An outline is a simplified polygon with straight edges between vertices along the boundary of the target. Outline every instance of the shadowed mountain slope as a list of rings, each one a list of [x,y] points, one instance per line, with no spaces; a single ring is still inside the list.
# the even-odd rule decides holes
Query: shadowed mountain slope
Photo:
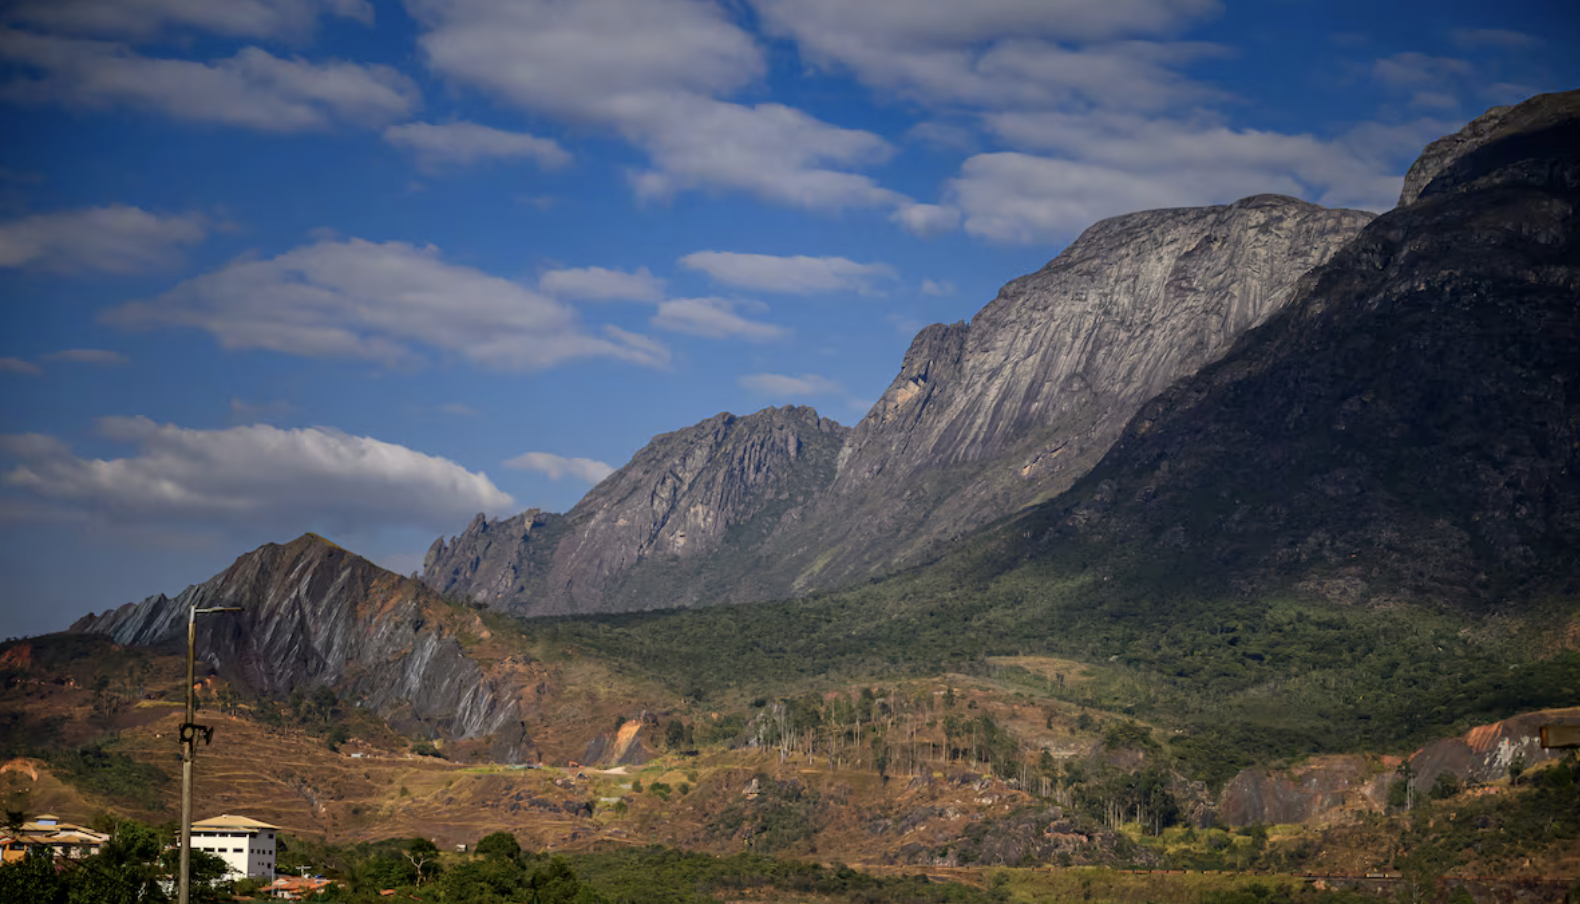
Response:
[[[1064,490],[1095,463],[1143,401],[1222,354],[1237,337],[1283,306],[1299,275],[1325,260],[1372,217],[1364,212],[1326,209],[1291,198],[1261,194],[1226,206],[1151,211],[1116,217],[1093,226],[1043,270],[1010,283],[970,324],[933,325],[917,335],[893,384],[853,433],[805,409],[772,409],[739,419],[726,414],[656,439],[630,463],[593,490],[564,518],[532,512],[496,522],[478,520],[453,540],[436,542],[425,563],[424,580],[435,588],[532,615],[621,611],[769,599],[881,575],[920,560],[983,524]]]
[[[1194,570],[1258,582],[1300,579],[1303,589],[1339,601],[1384,601],[1393,596],[1464,603],[1494,609],[1548,592],[1574,596],[1580,584],[1580,316],[1580,92],[1538,97],[1508,111],[1492,126],[1476,121],[1477,140],[1460,156],[1443,163],[1412,204],[1378,218],[1332,260],[1306,277],[1289,308],[1243,339],[1231,354],[1147,403],[1103,462],[1076,489],[1027,521],[1046,525],[1037,543],[1056,546],[1071,539],[1192,562]]]
[[[433,733],[456,739],[494,738],[494,756],[511,761],[532,756],[532,746],[521,724],[517,682],[510,680],[511,662],[496,664],[491,673],[467,656],[457,636],[485,633],[475,614],[448,605],[420,582],[396,575],[311,533],[287,544],[267,544],[237,559],[226,571],[171,598],[161,594],[77,621],[70,630],[106,635],[126,645],[184,644],[189,608],[241,606],[241,613],[211,615],[198,619],[198,648],[202,659],[231,680],[262,695],[280,698],[296,690],[333,689],[345,700],[370,708],[399,728]]]

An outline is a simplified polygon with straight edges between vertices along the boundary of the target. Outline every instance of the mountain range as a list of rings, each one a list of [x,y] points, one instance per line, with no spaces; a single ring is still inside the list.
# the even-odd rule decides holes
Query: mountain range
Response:
[[[328,686],[403,726],[453,739],[476,739],[504,761],[533,758],[527,722],[546,692],[537,662],[484,643],[499,627],[478,614],[580,615],[754,602],[821,592],[895,574],[973,575],[944,589],[942,599],[1032,566],[1037,587],[1093,578],[1135,589],[1140,622],[1162,632],[1171,624],[1146,588],[1194,589],[1252,600],[1274,592],[1371,612],[1414,606],[1451,613],[1456,630],[1483,631],[1487,619],[1559,607],[1551,650],[1580,649],[1574,598],[1580,582],[1580,290],[1580,91],[1491,111],[1459,134],[1434,143],[1410,173],[1400,207],[1380,217],[1261,194],[1226,206],[1129,214],[1096,224],[1042,270],[1012,282],[968,324],[929,326],[915,338],[890,389],[854,429],[796,407],[717,417],[655,439],[563,516],[532,510],[494,522],[479,516],[458,535],[432,544],[419,582],[390,574],[314,536],[254,551],[205,584],[81,620],[74,628],[130,644],[173,643],[189,606],[245,602],[242,616],[204,620],[201,648],[214,668],[262,695]],[[868,611],[868,623],[900,616]]]

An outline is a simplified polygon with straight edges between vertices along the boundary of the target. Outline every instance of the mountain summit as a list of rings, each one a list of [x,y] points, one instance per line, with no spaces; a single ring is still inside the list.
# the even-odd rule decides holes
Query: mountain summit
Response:
[[[1306,276],[1289,307],[1245,337],[1229,355],[1146,403],[1107,458],[1075,490],[1035,518],[1059,521],[1042,544],[1084,537],[1104,548],[1175,555],[1206,572],[1252,579],[1302,580],[1304,589],[1344,602],[1405,596],[1486,608],[1580,586],[1580,309],[1580,92],[1540,96],[1468,126],[1465,140],[1433,146],[1459,149],[1436,161],[1413,202],[1376,219],[1328,263]]]
[[[743,418],[724,415],[656,439],[627,465],[593,490],[563,518],[534,511],[496,522],[477,520],[460,536],[433,544],[423,577],[434,588],[530,614],[616,611],[767,599],[880,575],[933,555],[952,539],[1064,490],[1101,457],[1144,401],[1224,353],[1238,337],[1284,306],[1299,276],[1331,256],[1373,216],[1364,212],[1327,209],[1291,198],[1261,194],[1226,206],[1151,211],[1116,217],[1093,226],[1040,271],[1010,283],[969,324],[933,325],[917,334],[892,385],[853,432],[820,418],[810,409],[773,409]]]
[[[511,663],[497,663],[492,675],[467,656],[458,638],[464,633],[476,636],[485,633],[475,613],[447,605],[421,583],[390,572],[314,534],[307,534],[287,544],[267,544],[240,557],[226,571],[171,598],[161,594],[77,621],[69,630],[106,635],[127,645],[184,644],[189,608],[240,606],[243,611],[198,620],[199,650],[203,659],[228,679],[260,695],[282,698],[292,691],[331,688],[342,698],[373,710],[396,726],[456,739],[493,738],[495,756],[510,761],[530,757],[533,749],[522,728],[516,685],[506,674]]]

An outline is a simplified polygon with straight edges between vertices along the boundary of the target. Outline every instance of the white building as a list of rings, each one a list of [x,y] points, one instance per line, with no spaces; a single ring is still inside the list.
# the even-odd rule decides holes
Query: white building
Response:
[[[270,880],[274,879],[278,827],[242,816],[224,814],[191,824],[191,848],[219,856],[226,862],[235,878],[250,877]]]

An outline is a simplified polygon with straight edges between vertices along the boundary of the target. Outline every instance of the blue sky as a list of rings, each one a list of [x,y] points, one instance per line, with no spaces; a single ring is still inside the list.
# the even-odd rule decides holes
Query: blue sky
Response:
[[[853,425],[887,385],[919,326],[971,317],[1009,279],[1038,268],[1096,219],[1138,209],[1225,202],[1269,190],[1335,206],[1388,209],[1420,147],[1494,105],[1580,84],[1573,6],[1559,3],[1140,0],[225,0],[11,0],[0,13],[0,480],[0,637],[57,630],[81,615],[206,579],[248,548],[317,530],[397,571],[413,571],[434,536],[459,532],[474,512],[562,511],[654,436],[714,415],[796,402]]]

